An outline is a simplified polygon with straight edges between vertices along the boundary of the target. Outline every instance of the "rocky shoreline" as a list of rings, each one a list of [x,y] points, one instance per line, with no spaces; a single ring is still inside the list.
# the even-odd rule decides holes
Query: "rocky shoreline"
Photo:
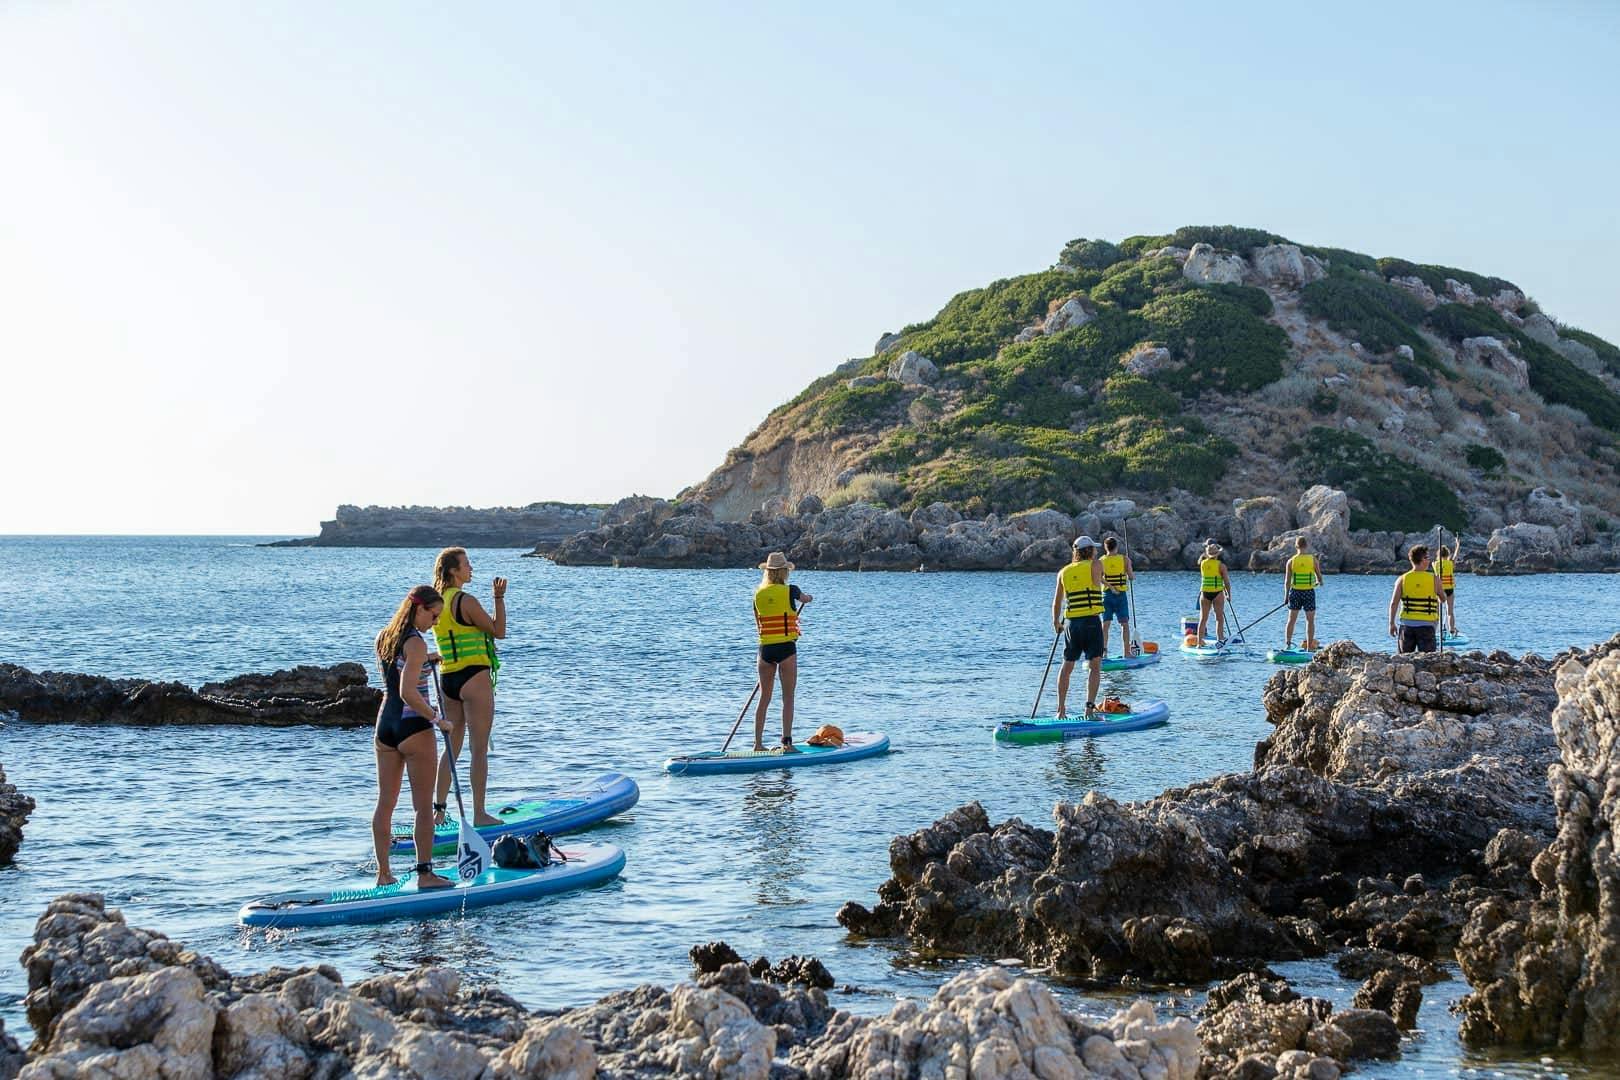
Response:
[[[540,502],[521,507],[472,508],[468,507],[395,507],[340,505],[333,520],[323,521],[318,536],[270,542],[265,547],[503,547],[522,548],[555,544],[581,530],[594,528],[605,522],[603,506],[554,502]]]
[[[1229,510],[1214,510],[1186,493],[1172,492],[1170,504],[1145,508],[1125,497],[1094,501],[1075,517],[1050,509],[972,520],[942,502],[906,513],[859,501],[829,508],[816,496],[805,496],[790,506],[782,498],[769,501],[744,521],[722,521],[701,500],[659,501],[530,554],[547,556],[559,565],[682,568],[752,567],[770,551],[783,550],[800,568],[824,570],[1055,570],[1068,560],[1070,542],[1079,534],[1127,533],[1138,569],[1195,569],[1206,538],[1223,543],[1228,567],[1276,572],[1294,552],[1294,538],[1305,535],[1325,572],[1382,574],[1405,570],[1410,545],[1435,542],[1436,532],[1409,533],[1350,530],[1350,501],[1343,491],[1321,485],[1306,490],[1292,506],[1274,495],[1236,501]],[[1594,529],[1580,506],[1561,492],[1538,487],[1516,508],[1521,520],[1484,535],[1464,533],[1460,572],[1620,571],[1620,536]]]
[[[366,670],[359,663],[343,663],[328,667],[305,665],[264,675],[248,674],[194,688],[175,682],[108,678],[76,673],[34,672],[14,664],[0,664],[0,713],[13,713],[20,720],[37,723],[102,723],[148,725],[221,725],[357,727],[373,724],[382,698],[381,691],[368,685]]]
[[[858,936],[899,938],[928,952],[1017,957],[1031,965],[1096,984],[1254,979],[1264,963],[1334,953],[1341,972],[1368,980],[1357,999],[1408,1021],[1437,961],[1455,954],[1475,991],[1460,1006],[1466,1043],[1620,1050],[1620,859],[1620,640],[1619,636],[1602,645],[1549,660],[1503,653],[1390,657],[1335,643],[1303,669],[1278,672],[1266,686],[1265,707],[1275,730],[1256,750],[1254,770],[1171,790],[1142,803],[1121,804],[1097,794],[1055,808],[1052,831],[1012,819],[994,827],[976,802],[890,845],[891,873],[872,908],[848,902],[837,919]],[[1329,1043],[1307,1039],[1322,1006],[1302,1006],[1263,978],[1244,993],[1254,1006],[1289,1028],[1291,1046],[1333,1057]]]

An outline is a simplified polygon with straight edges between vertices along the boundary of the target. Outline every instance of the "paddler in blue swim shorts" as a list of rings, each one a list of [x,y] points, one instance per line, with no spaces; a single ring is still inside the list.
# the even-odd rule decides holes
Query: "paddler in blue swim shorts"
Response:
[[[1117,537],[1110,536],[1104,539],[1104,554],[1101,560],[1104,587],[1102,621],[1105,658],[1107,654],[1113,621],[1117,619],[1122,627],[1122,655],[1129,657],[1138,654],[1130,630],[1130,611],[1128,595],[1129,582],[1134,580],[1134,568],[1130,559],[1118,551],[1119,541]]]
[[[1104,609],[1102,566],[1096,558],[1095,542],[1088,536],[1082,535],[1073,540],[1073,560],[1058,573],[1052,605],[1053,633],[1062,633],[1067,622],[1063,662],[1058,681],[1057,719],[1067,719],[1066,702],[1071,674],[1077,661],[1084,656],[1089,666],[1085,719],[1092,720],[1096,711],[1096,699],[1100,682],[1100,665],[1105,652],[1105,641],[1100,617]]]

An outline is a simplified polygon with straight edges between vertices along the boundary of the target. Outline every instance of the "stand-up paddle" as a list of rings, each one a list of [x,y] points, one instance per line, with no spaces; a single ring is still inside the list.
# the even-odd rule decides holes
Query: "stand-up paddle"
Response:
[[[472,880],[494,865],[490,845],[475,829],[466,816],[459,780],[448,731],[442,731],[446,756],[452,775],[459,818],[459,830],[457,848],[457,874],[464,882]],[[443,711],[443,695],[436,666],[434,672],[434,683],[439,711]]]
[[[1134,594],[1134,568],[1132,552],[1128,534],[1128,524],[1123,515],[1120,522],[1128,569],[1127,586],[1131,618],[1125,624],[1132,629],[1126,633],[1125,656],[1132,656],[1131,632],[1134,632],[1137,650],[1139,653],[1141,640],[1140,622],[1141,614],[1138,609]]]
[[[757,680],[755,685],[738,716],[737,720],[721,748],[721,752],[725,753],[738,730],[743,719],[760,689],[760,684]]]
[[[1242,641],[1244,632],[1252,628],[1262,622],[1267,618],[1286,607],[1287,601],[1281,603],[1252,622],[1241,627],[1233,636],[1233,640]]]
[[[1043,676],[1031,714],[1031,720],[1035,718],[1042,697],[1044,693],[1044,687],[1048,679],[1051,666],[1054,660],[1058,644],[1062,639],[1063,635],[1060,630],[1055,636]]]
[[[1235,644],[1246,644],[1245,640],[1242,635],[1242,629],[1240,629],[1219,643],[1222,645]],[[1226,605],[1234,621],[1240,621],[1240,617],[1236,611],[1232,592],[1228,590],[1226,598]]]

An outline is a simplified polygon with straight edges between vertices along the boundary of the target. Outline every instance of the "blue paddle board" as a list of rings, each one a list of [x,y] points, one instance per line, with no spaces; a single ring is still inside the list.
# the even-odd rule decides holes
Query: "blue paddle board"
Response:
[[[239,923],[253,927],[290,927],[372,922],[399,917],[420,917],[561,893],[603,883],[618,875],[625,864],[624,852],[612,844],[597,843],[563,846],[565,860],[540,869],[506,869],[494,866],[469,881],[457,881],[451,888],[418,889],[415,874],[406,873],[390,886],[287,892],[252,901],[240,908]],[[455,866],[441,867],[443,875],[455,880]]]
[[[617,772],[606,772],[583,788],[562,790],[506,804],[493,813],[501,819],[500,824],[477,827],[477,832],[490,842],[503,835],[544,831],[556,835],[580,829],[632,808],[639,801],[639,788],[632,779]],[[434,830],[434,854],[455,852],[458,843],[459,821],[451,818]],[[394,827],[390,852],[408,854],[414,851],[412,828],[407,824]]]
[[[1163,701],[1153,701],[1128,714],[1094,714],[1109,718],[1090,720],[1071,718],[1061,720],[1050,718],[1002,722],[994,730],[995,740],[1025,744],[1069,739],[1142,730],[1166,724],[1168,717],[1168,705]]]
[[[1104,658],[1101,663],[1101,671],[1115,671],[1137,669],[1158,663],[1161,655],[1157,652],[1143,652],[1133,657],[1120,656]]]
[[[1308,663],[1315,653],[1301,649],[1272,649],[1267,652],[1266,657],[1269,662],[1280,664],[1299,664]]]
[[[800,744],[794,752],[775,749],[757,752],[750,750],[709,751],[670,757],[664,764],[665,771],[678,775],[702,775],[761,771],[779,768],[793,768],[832,764],[857,760],[886,753],[889,748],[888,736],[878,733],[848,733],[843,747],[822,747]]]
[[[1459,634],[1445,634],[1443,640],[1443,644],[1448,647],[1469,645],[1471,642],[1467,635]]]

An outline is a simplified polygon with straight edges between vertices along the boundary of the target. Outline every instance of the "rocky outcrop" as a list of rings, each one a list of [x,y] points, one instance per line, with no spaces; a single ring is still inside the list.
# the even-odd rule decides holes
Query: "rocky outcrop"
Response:
[[[0,1075],[21,1074],[31,1080],[109,1075],[131,1080],[221,1076],[245,1080],[377,1075],[428,1080],[590,1080],[598,1076],[764,1080],[775,1075],[829,1079],[934,1075],[950,1064],[985,1079],[1101,1075],[1129,1080],[1195,1080],[1201,1051],[1192,1025],[1184,1019],[1159,1023],[1145,1001],[1099,1024],[1063,1010],[1047,986],[994,967],[959,974],[926,1002],[903,1001],[884,1017],[858,1017],[830,1006],[819,963],[795,957],[765,970],[809,977],[774,981],[756,978],[724,942],[693,949],[700,966],[693,979],[670,989],[646,984],[560,1014],[533,1014],[497,989],[465,990],[457,971],[431,967],[373,977],[350,986],[328,965],[237,976],[160,934],[130,927],[97,896],[73,893],[51,903],[22,959],[28,971],[27,1011],[37,1037],[27,1056],[0,1030]]]
[[[8,782],[3,767],[0,767],[0,867],[12,862],[22,841],[22,827],[35,808],[34,800],[17,789],[15,785]]]
[[[1242,282],[1248,268],[1243,256],[1219,253],[1208,243],[1198,243],[1191,248],[1182,268],[1184,276],[1190,281],[1200,284],[1236,284]]]
[[[1540,894],[1531,902],[1494,901],[1475,908],[1458,949],[1458,959],[1474,991],[1461,1005],[1463,1039],[1476,1044],[1535,1044],[1608,1051],[1620,1048],[1620,844],[1620,654],[1613,651],[1568,659],[1557,672],[1558,704],[1552,718],[1560,755],[1548,775],[1558,825],[1556,839],[1533,859],[1531,870]]]
[[[322,522],[320,534],[312,538],[279,541],[264,545],[274,547],[470,547],[521,548],[555,543],[581,530],[601,525],[605,511],[599,506],[542,501],[521,507],[472,508],[468,507],[423,507],[339,506],[334,519]]]
[[[1503,375],[1514,390],[1523,391],[1529,387],[1528,365],[1525,360],[1512,352],[1496,337],[1483,336],[1464,339],[1461,344],[1460,354],[1462,358]]]
[[[1299,1078],[1303,1080],[1333,1080],[1349,1067],[1345,1063],[1361,1059],[1399,1057],[1399,1031],[1388,1013],[1356,1007],[1336,1012],[1326,999],[1299,996],[1285,981],[1268,973],[1247,973],[1212,989],[1197,1033],[1205,1051],[1200,1076],[1207,1078]]]
[[[891,362],[887,370],[888,378],[906,385],[922,385],[934,382],[938,377],[938,369],[932,361],[914,350],[908,350]]]
[[[304,665],[266,675],[245,675],[193,689],[179,683],[53,672],[35,673],[14,664],[0,664],[0,712],[13,712],[22,720],[34,722],[115,723],[146,725],[221,725],[355,727],[374,723],[382,692],[369,686],[365,669],[356,662],[324,667]]]
[[[1120,804],[1096,793],[1054,809],[1055,830],[1037,828],[1015,819],[994,827],[976,802],[890,845],[891,878],[880,887],[876,907],[846,903],[838,920],[857,935],[906,937],[916,946],[1023,958],[1069,976],[1105,983],[1130,975],[1165,981],[1209,979],[1261,961],[1319,954],[1330,947],[1370,947],[1430,960],[1456,939],[1472,906],[1512,889],[1524,844],[1498,837],[1550,837],[1553,813],[1541,779],[1556,750],[1547,717],[1553,701],[1551,664],[1533,657],[1431,655],[1416,659],[1367,654],[1346,641],[1327,648],[1305,669],[1281,672],[1268,683],[1265,701],[1274,733],[1257,748],[1255,770],[1176,789],[1140,804]]]
[[[1250,258],[1256,277],[1266,285],[1289,288],[1298,288],[1327,276],[1326,269],[1318,259],[1313,256],[1303,254],[1298,246],[1293,244],[1275,244],[1255,248],[1251,253]]]

